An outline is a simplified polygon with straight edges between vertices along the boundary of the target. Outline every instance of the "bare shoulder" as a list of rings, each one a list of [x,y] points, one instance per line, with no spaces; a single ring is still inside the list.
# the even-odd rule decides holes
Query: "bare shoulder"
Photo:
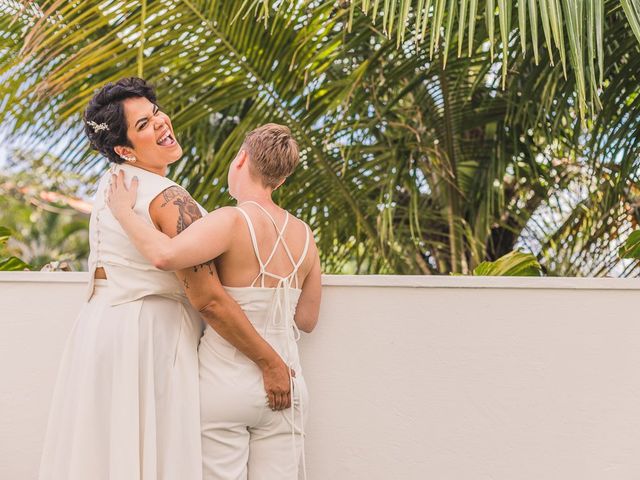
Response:
[[[235,227],[240,219],[240,214],[237,208],[230,206],[224,206],[216,209],[210,212],[204,217],[203,222],[213,227],[222,228],[231,228]]]
[[[289,215],[294,218],[295,218],[296,221],[308,231],[310,243],[315,243],[313,232],[312,228],[309,225],[309,224],[298,217],[289,212]]]
[[[212,215],[224,217],[229,218],[240,218],[240,213],[238,208],[231,206],[226,206],[215,209],[207,215]]]
[[[308,233],[308,248],[307,257],[304,263],[307,264],[312,263],[317,255],[317,247],[314,236],[313,231],[309,224],[293,214],[289,213]]]

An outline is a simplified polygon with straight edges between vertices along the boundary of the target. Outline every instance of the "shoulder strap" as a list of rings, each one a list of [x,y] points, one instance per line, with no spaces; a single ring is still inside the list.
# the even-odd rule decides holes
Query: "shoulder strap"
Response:
[[[237,208],[245,218],[250,234],[254,253],[260,266],[260,270],[258,274],[255,279],[251,283],[252,287],[258,279],[262,276],[262,284],[264,284],[264,277],[265,265],[262,261],[260,256],[254,227],[250,217],[239,205]]]
[[[305,245],[302,253],[297,263],[295,263],[293,273],[292,271],[291,275],[295,275],[296,288],[299,288],[298,270],[304,261],[308,252],[309,245],[310,241],[310,230],[308,226],[304,224],[306,234]]]
[[[306,234],[305,245],[302,253],[301,256],[295,266],[296,270],[301,266],[307,255],[310,242],[310,231],[309,227],[305,224],[304,225]]]

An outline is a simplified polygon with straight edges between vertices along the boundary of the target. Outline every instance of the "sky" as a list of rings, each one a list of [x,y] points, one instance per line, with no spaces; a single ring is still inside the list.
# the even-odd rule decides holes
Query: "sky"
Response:
[[[0,173],[1,173],[6,169],[8,160],[8,150],[5,142],[1,135],[0,136]]]

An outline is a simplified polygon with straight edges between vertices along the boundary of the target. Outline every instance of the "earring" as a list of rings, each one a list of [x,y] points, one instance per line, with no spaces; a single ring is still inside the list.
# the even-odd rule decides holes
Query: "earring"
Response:
[[[136,161],[136,160],[135,156],[128,156],[122,155],[121,158],[122,158],[126,161],[130,163],[135,163]]]

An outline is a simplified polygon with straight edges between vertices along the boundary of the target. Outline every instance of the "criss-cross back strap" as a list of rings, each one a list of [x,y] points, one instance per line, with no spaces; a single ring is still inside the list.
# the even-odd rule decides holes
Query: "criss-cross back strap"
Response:
[[[247,201],[237,207],[243,215],[248,225],[255,254],[260,266],[260,271],[251,284],[252,287],[258,279],[261,278],[261,286],[264,287],[264,278],[267,276],[280,280],[287,280],[295,275],[296,288],[299,287],[297,272],[305,258],[308,250],[310,236],[308,227],[305,225],[306,238],[303,252],[299,260],[296,262],[284,238],[284,234],[289,221],[289,214],[286,212],[285,220],[282,228],[279,228],[275,220],[271,214],[259,204],[253,201]],[[278,235],[276,241],[270,254],[265,262],[262,261],[259,250],[254,226],[250,217],[242,207],[245,203],[252,203],[261,209],[268,217],[275,229]],[[267,267],[273,258],[280,243],[284,249],[287,256],[293,267],[292,273],[284,277],[278,275],[267,271]]]

